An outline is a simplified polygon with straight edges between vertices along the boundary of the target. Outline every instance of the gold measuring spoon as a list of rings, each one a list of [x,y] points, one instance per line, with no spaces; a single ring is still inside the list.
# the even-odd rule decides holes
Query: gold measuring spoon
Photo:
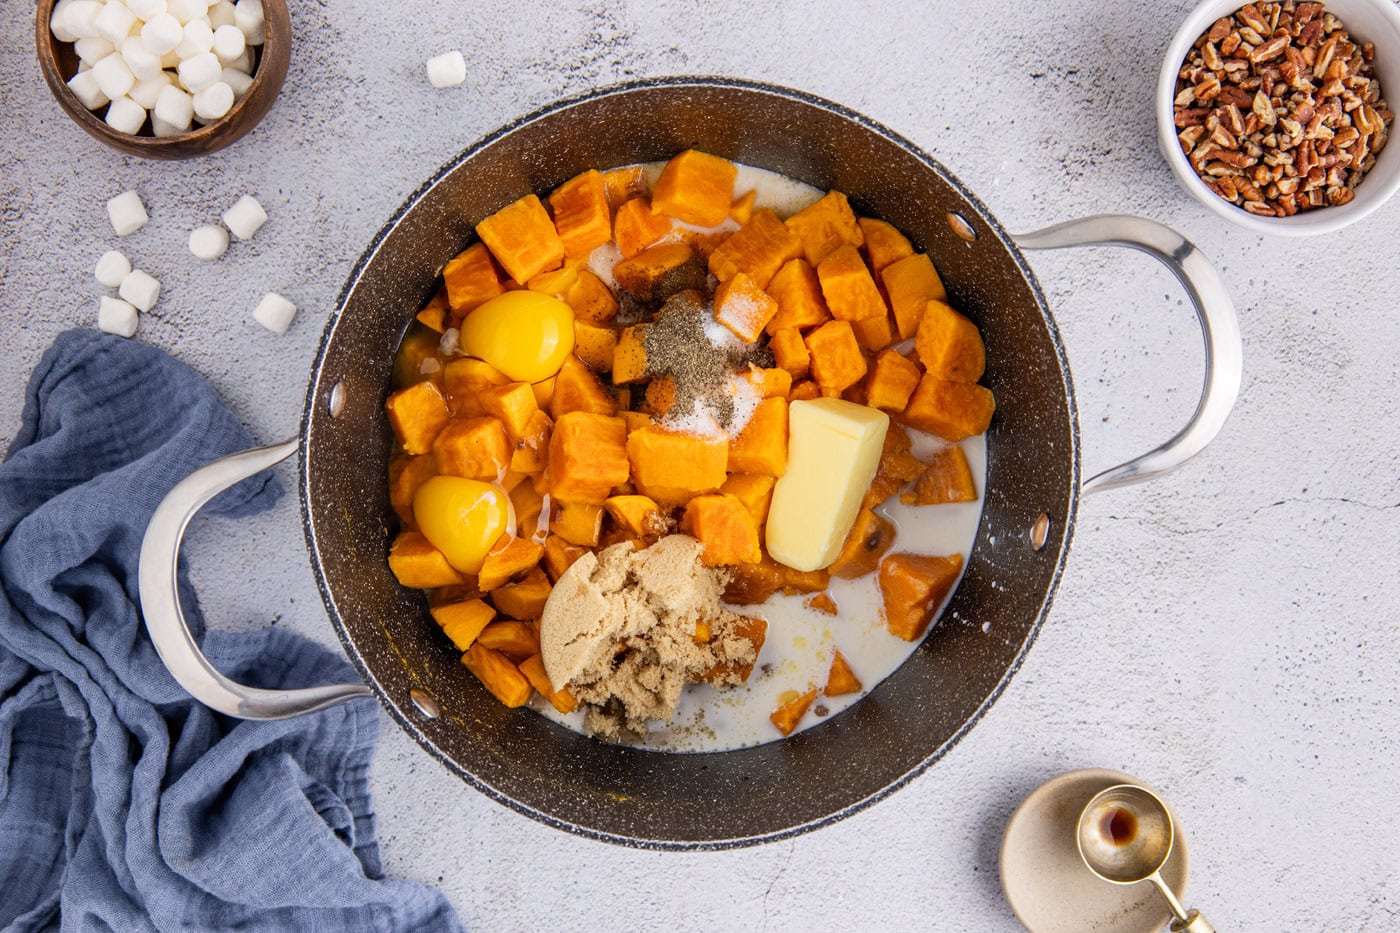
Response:
[[[1077,845],[1080,856],[1090,871],[1105,881],[1120,885],[1132,885],[1147,881],[1159,890],[1175,917],[1170,926],[1171,933],[1214,933],[1214,927],[1196,910],[1186,910],[1160,873],[1171,854],[1175,839],[1174,822],[1164,803],[1154,794],[1139,785],[1119,784],[1104,789],[1090,799],[1081,812],[1077,827]]]

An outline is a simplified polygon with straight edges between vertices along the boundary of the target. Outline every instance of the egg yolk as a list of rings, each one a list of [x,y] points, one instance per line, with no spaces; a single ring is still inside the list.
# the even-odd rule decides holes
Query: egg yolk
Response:
[[[513,290],[491,299],[467,315],[460,328],[459,342],[465,354],[484,360],[514,381],[539,382],[556,374],[574,347],[574,314],[569,305],[551,296],[526,290]]]
[[[425,481],[413,497],[413,513],[420,530],[430,543],[441,552],[455,569],[464,574],[479,574],[487,553],[507,528],[509,517],[509,507],[506,495],[498,488],[483,482],[454,476],[439,475]]]

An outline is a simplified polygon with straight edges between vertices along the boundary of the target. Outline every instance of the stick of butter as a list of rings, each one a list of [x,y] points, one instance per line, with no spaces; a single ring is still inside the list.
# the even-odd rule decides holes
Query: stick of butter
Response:
[[[789,408],[789,444],[787,469],[775,486],[767,520],[766,541],[769,554],[777,561],[798,571],[811,571],[828,566],[837,557],[857,515],[862,500],[878,468],[889,419],[885,412],[839,399],[822,399],[792,402]]]

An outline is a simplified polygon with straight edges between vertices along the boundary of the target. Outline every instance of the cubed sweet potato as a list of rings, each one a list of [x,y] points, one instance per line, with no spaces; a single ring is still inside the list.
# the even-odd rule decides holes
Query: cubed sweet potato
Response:
[[[391,387],[395,390],[406,388],[425,380],[430,381],[440,386],[442,381],[442,368],[428,373],[423,372],[423,363],[431,358],[440,367],[440,335],[424,326],[413,324],[408,329],[395,355],[391,372]]]
[[[778,310],[777,302],[761,288],[745,273],[740,272],[720,284],[714,295],[714,318],[742,340],[751,343],[755,341]]]
[[[608,323],[615,317],[619,308],[618,302],[608,287],[597,275],[585,268],[580,268],[565,294],[564,299],[574,312],[576,319],[598,324]]]
[[[766,639],[767,621],[761,618],[742,616],[733,624],[730,634],[748,641],[751,647],[754,659],[746,663],[740,663],[736,660],[719,662],[700,676],[699,681],[719,686],[744,682],[750,677],[757,657]]]
[[[519,620],[532,620],[540,617],[552,587],[547,577],[540,568],[536,567],[520,581],[506,584],[492,591],[489,598],[497,610],[508,617]]]
[[[889,499],[906,483],[917,477],[924,470],[924,465],[910,454],[911,441],[905,428],[892,422],[888,428],[876,474],[862,501],[861,509],[872,509]]]
[[[876,356],[869,373],[866,384],[867,405],[891,412],[903,412],[922,374],[917,364],[892,350],[887,349]]]
[[[803,605],[808,608],[827,615],[834,616],[839,615],[839,607],[833,598],[827,593],[817,593],[808,597],[803,601]]]
[[[931,300],[925,303],[915,339],[915,349],[927,372],[934,377],[953,381],[977,382],[985,370],[985,348],[979,332],[974,324],[942,301]]]
[[[391,460],[389,466],[389,488],[391,505],[405,526],[412,528],[416,527],[416,521],[412,509],[413,498],[421,484],[438,473],[436,462],[431,455],[398,455]]]
[[[575,562],[590,549],[571,544],[557,535],[550,535],[544,540],[542,563],[550,581],[556,581]]]
[[[526,289],[563,300],[571,287],[577,283],[581,269],[580,260],[570,260],[558,268],[538,274],[525,283]]]
[[[629,435],[634,431],[653,425],[655,422],[652,416],[644,412],[623,410],[619,412],[619,416],[622,417],[627,427],[627,432]]]
[[[893,545],[895,529],[892,523],[869,509],[864,509],[859,512],[838,556],[827,569],[833,576],[850,579],[863,576],[876,570],[883,555]]]
[[[479,242],[469,247],[446,264],[442,273],[448,302],[452,312],[448,317],[449,323],[456,327],[465,315],[488,300],[503,293],[504,289],[494,261],[485,244]]]
[[[689,245],[679,242],[666,242],[651,246],[632,257],[618,262],[613,269],[614,281],[623,289],[643,303],[655,304],[680,291],[705,288],[705,266]]]
[[[524,283],[536,275],[560,265],[565,257],[565,248],[547,212],[537,196],[530,194],[508,205],[477,224],[476,232],[496,260],[516,282]]]
[[[610,416],[616,412],[616,402],[591,369],[574,355],[566,358],[555,378],[554,393],[550,403],[550,410],[557,424],[563,415],[573,412],[586,412]]]
[[[494,695],[501,703],[510,708],[517,708],[528,702],[533,693],[533,688],[527,679],[505,655],[475,643],[463,654],[462,661],[488,691]]]
[[[820,199],[787,219],[786,225],[802,242],[804,257],[807,262],[815,266],[842,245],[861,246],[864,242],[864,235],[849,204],[846,194],[836,191],[831,191]]]
[[[783,736],[787,736],[792,733],[815,699],[818,690],[813,688],[783,703],[770,714],[770,720]]]
[[[893,310],[901,339],[913,337],[918,329],[927,303],[931,300],[940,300],[946,297],[946,292],[933,264],[926,254],[913,254],[888,266],[880,273]]]
[[[495,617],[495,610],[480,598],[465,600],[437,605],[430,608],[430,614],[459,651],[466,651],[483,630]]]
[[[755,210],[749,223],[733,234],[715,249],[708,262],[710,272],[722,282],[741,272],[748,274],[759,287],[766,289],[770,281],[785,263],[801,255],[801,242],[770,209]]]
[[[547,379],[531,384],[531,388],[539,408],[543,410],[549,410],[552,403],[557,376],[552,376]]]
[[[887,556],[879,567],[879,584],[883,595],[886,624],[892,634],[911,642],[921,638],[935,614],[956,583],[963,567],[963,555],[933,556],[898,553]]]
[[[715,226],[726,220],[733,198],[733,187],[738,168],[728,160],[696,150],[685,150],[668,161],[654,185],[652,195],[652,210],[699,226]]]
[[[504,534],[488,552],[478,576],[478,586],[482,592],[488,592],[506,583],[512,578],[529,570],[539,564],[543,551],[542,545],[530,539]]]
[[[864,350],[874,353],[885,349],[895,342],[895,325],[891,313],[884,314],[850,322],[858,343]]]
[[[562,184],[549,195],[555,229],[564,246],[566,256],[584,258],[596,248],[612,239],[611,211],[607,200],[605,183],[601,172],[592,168]]]
[[[741,225],[747,224],[751,219],[758,192],[754,189],[748,191],[732,202],[729,212],[729,217]]]
[[[390,395],[386,401],[386,412],[397,439],[405,451],[410,454],[424,454],[431,450],[433,441],[447,424],[450,417],[450,411],[441,391],[430,381],[423,381]]]
[[[906,504],[919,506],[976,501],[977,495],[975,483],[965,454],[960,446],[951,445],[934,454],[921,474],[916,478],[909,491],[901,495],[901,501]]]
[[[780,368],[762,368],[751,366],[740,376],[753,390],[760,399],[779,398],[785,399],[792,388],[793,378],[789,372]]]
[[[648,189],[644,169],[638,165],[611,169],[603,173],[605,192],[610,206],[615,210],[629,200],[648,195]]]
[[[595,324],[588,321],[576,319],[574,323],[575,339],[573,353],[586,365],[595,372],[608,374],[612,370],[615,351],[619,340],[618,329],[605,324]]]
[[[539,638],[535,627],[527,621],[509,620],[496,620],[485,627],[475,642],[485,648],[500,652],[515,661],[522,660],[540,652]]]
[[[738,498],[727,494],[697,495],[687,503],[681,524],[681,530],[699,540],[704,546],[701,556],[701,563],[707,566],[715,566],[760,562],[761,555],[757,526],[752,515]]]
[[[872,218],[863,217],[858,219],[858,224],[865,238],[864,251],[871,269],[877,274],[881,273],[886,267],[914,253],[913,248],[908,239],[889,223]]]
[[[527,539],[537,539],[544,530],[541,526],[540,518],[543,508],[543,497],[533,484],[526,482],[518,485],[508,492],[516,518],[516,534]]]
[[[556,535],[573,544],[591,548],[597,546],[601,534],[604,511],[602,505],[574,502],[562,502],[550,515],[549,530],[552,535]]]
[[[630,259],[660,240],[673,230],[673,222],[670,218],[653,212],[651,202],[644,198],[635,198],[624,203],[617,209],[614,224],[614,238],[624,259]]]
[[[482,391],[490,387],[505,385],[511,382],[510,378],[483,360],[469,357],[450,359],[443,368],[443,389],[448,397],[450,409],[454,415],[478,416],[486,413],[479,396]]]
[[[628,480],[629,469],[626,427],[621,419],[588,412],[569,412],[558,418],[552,433],[549,448],[549,479],[552,496],[563,502],[602,505],[614,487]]]
[[[680,241],[691,247],[702,264],[707,264],[709,257],[719,245],[731,235],[731,231],[725,230],[713,232],[682,227],[677,227],[674,234]]]
[[[632,480],[640,492],[665,505],[677,504],[675,498],[710,492],[719,488],[726,478],[727,453],[728,445],[724,437],[706,437],[667,431],[656,425],[631,432],[626,439],[627,458],[630,463]],[[653,490],[661,490],[659,497]]]
[[[949,381],[927,374],[920,381],[904,412],[897,417],[910,426],[936,435],[951,443],[985,432],[995,411],[995,403],[992,393],[987,389],[974,383]]]
[[[734,473],[730,475],[720,487],[720,492],[733,496],[740,500],[753,517],[755,522],[761,529],[765,524],[771,501],[774,486],[776,481],[775,477],[768,475]]]
[[[860,380],[867,372],[867,365],[849,322],[842,320],[829,321],[808,334],[805,339],[811,359],[811,370],[813,378],[822,389],[839,393]]]
[[[530,415],[520,437],[512,437],[512,449],[509,467],[512,472],[519,474],[537,474],[547,467],[548,447],[553,428],[553,421],[543,411],[537,410]]]
[[[537,691],[561,714],[568,714],[578,708],[579,702],[566,687],[554,688],[548,678],[541,655],[535,654],[519,664],[519,670],[525,676],[532,686]]]
[[[445,287],[440,287],[416,316],[416,320],[423,325],[438,334],[442,334],[446,328],[450,306],[447,299]]]
[[[789,402],[814,399],[823,396],[820,387],[813,381],[809,379],[800,381],[794,384],[788,395]]]
[[[511,462],[512,446],[502,422],[494,417],[484,416],[473,418],[454,420],[440,432],[433,444],[432,450],[442,474],[489,481],[495,481],[507,468]]]
[[[822,293],[831,316],[840,321],[856,321],[887,314],[885,302],[858,250],[853,246],[845,244],[831,252],[816,268]]]
[[[477,394],[486,415],[500,419],[513,443],[524,437],[532,415],[540,410],[529,382],[514,382],[499,386],[486,387]]]
[[[730,440],[728,450],[727,470],[732,473],[758,474],[779,477],[785,470],[787,462],[788,434],[788,403],[785,397],[766,398],[757,405],[748,423],[738,435]]]
[[[810,356],[800,331],[794,327],[786,327],[773,332],[770,338],[769,347],[773,353],[777,366],[789,372],[794,379],[802,379],[808,375],[810,367]]]
[[[614,352],[611,370],[613,382],[618,385],[640,380],[645,377],[647,364],[646,347],[646,324],[635,324],[622,329]]]
[[[422,534],[416,531],[406,531],[399,534],[392,545],[388,558],[389,566],[401,585],[409,588],[424,589],[462,584],[467,581]]]
[[[641,413],[656,417],[662,417],[667,414],[675,402],[677,395],[677,388],[675,380],[672,376],[667,375],[656,378],[647,384],[639,407]]]
[[[657,503],[648,496],[636,494],[611,496],[603,503],[606,511],[620,527],[633,536],[644,539],[658,537],[665,532],[667,522],[664,514]]]
[[[831,315],[822,294],[820,282],[815,268],[801,258],[790,260],[782,265],[767,285],[766,290],[778,304],[778,311],[765,328],[771,336],[785,329],[810,329],[831,319]]]
[[[862,688],[861,682],[855,675],[846,659],[840,651],[835,650],[826,685],[823,690],[824,695],[831,697],[859,692]]]

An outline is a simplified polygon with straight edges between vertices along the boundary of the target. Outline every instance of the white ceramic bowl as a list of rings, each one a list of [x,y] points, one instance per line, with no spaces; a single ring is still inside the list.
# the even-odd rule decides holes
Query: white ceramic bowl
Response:
[[[1314,209],[1283,218],[1256,216],[1221,198],[1198,177],[1181,148],[1174,123],[1174,101],[1178,71],[1193,43],[1219,18],[1232,14],[1248,0],[1203,0],[1183,22],[1167,50],[1157,84],[1155,102],[1159,145],[1166,160],[1182,186],[1206,207],[1228,221],[1258,233],[1291,236],[1306,236],[1332,232],[1361,219],[1380,207],[1400,186],[1400,144],[1393,141],[1380,152],[1372,169],[1355,190],[1355,197],[1347,204]],[[1386,100],[1393,110],[1400,102],[1400,7],[1392,0],[1326,0],[1325,9],[1335,14],[1356,41],[1375,43],[1374,71]]]

